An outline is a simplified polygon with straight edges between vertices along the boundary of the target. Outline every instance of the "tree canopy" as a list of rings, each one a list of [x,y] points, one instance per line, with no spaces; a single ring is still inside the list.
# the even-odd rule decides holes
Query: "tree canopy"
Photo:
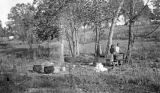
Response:
[[[154,8],[153,10],[154,18],[155,20],[159,20],[160,18],[160,10],[159,12],[160,8],[160,0],[152,0],[152,4]]]
[[[73,26],[75,29],[79,29],[82,25],[88,24],[93,25],[97,24],[101,27],[102,22],[105,21],[105,25],[108,25],[107,21],[108,22],[112,20],[114,18],[117,11],[120,3],[123,0],[33,0],[35,1],[31,4],[18,4],[12,8],[8,16],[9,21],[8,23],[8,27],[12,28],[13,31],[16,31],[19,36],[23,38],[23,39],[27,37],[27,33],[30,31],[38,38],[42,41],[59,37],[62,30],[62,27],[71,31]],[[130,6],[129,1],[131,0],[125,0],[124,5],[121,10],[119,15],[122,14],[126,16],[124,17],[129,17],[129,9],[128,7]],[[141,9],[144,5],[142,0],[134,0],[134,6],[133,4],[134,10],[134,15],[136,15]],[[145,17],[149,8],[146,7],[145,11],[142,13]],[[72,24],[72,27],[69,26]]]
[[[16,31],[17,33],[15,34],[18,34],[23,41],[27,39],[27,34],[29,30],[30,32],[30,30],[33,26],[34,22],[34,18],[33,20],[35,10],[34,8],[31,4],[27,4],[21,3],[23,4],[16,4],[16,6],[12,7],[12,8],[9,14],[8,15],[8,19],[10,20],[7,25],[11,28],[12,28],[12,31]]]

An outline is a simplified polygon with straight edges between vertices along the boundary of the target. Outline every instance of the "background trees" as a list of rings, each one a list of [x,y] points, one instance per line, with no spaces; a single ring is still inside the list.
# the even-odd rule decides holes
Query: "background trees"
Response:
[[[66,3],[62,3],[62,0],[60,1],[44,0],[39,0],[39,1],[37,0],[37,11],[35,16],[34,17],[35,21],[36,21],[35,25],[36,29],[36,33],[38,38],[43,41],[46,40],[56,38],[60,37],[59,36],[60,27],[58,21],[59,12],[62,10],[60,9],[64,7],[62,6]],[[38,2],[42,1],[41,2],[41,3]]]
[[[20,4],[15,7],[10,14],[10,21],[8,25],[8,30],[12,31],[21,36],[20,40],[29,41],[26,39],[31,39],[33,37],[38,39],[39,43],[34,45],[37,50],[37,46],[40,45],[39,49],[41,48],[46,52],[48,48],[50,52],[57,52],[56,50],[61,48],[61,59],[57,55],[57,60],[50,58],[55,56],[46,55],[47,59],[49,59],[49,62],[62,63],[60,59],[64,60],[64,50],[70,50],[71,54],[67,53],[68,54],[65,58],[70,60],[65,60],[67,64],[64,64],[67,69],[66,72],[69,72],[69,77],[65,75],[60,75],[60,77],[56,74],[50,78],[50,76],[44,74],[42,78],[40,74],[40,80],[41,82],[37,84],[37,76],[33,78],[34,72],[31,73],[31,65],[38,64],[42,64],[38,61],[44,62],[47,60],[35,60],[30,63],[24,60],[21,60],[21,56],[17,57],[18,53],[14,53],[20,50],[27,55],[31,55],[24,50],[17,48],[28,44],[15,44],[14,42],[13,48],[7,49],[7,54],[6,59],[12,57],[11,53],[13,52],[13,58],[8,61],[4,61],[4,63],[8,62],[5,67],[13,61],[17,66],[18,71],[21,73],[21,68],[25,72],[27,72],[27,76],[31,77],[31,81],[24,83],[26,85],[31,82],[31,86],[27,86],[27,88],[32,90],[32,87],[36,86],[36,88],[45,88],[49,87],[54,89],[56,82],[53,82],[58,78],[66,84],[58,85],[57,90],[62,89],[63,85],[67,89],[73,86],[75,90],[76,89],[87,92],[118,92],[120,91],[125,93],[127,91],[139,92],[142,88],[142,92],[151,90],[151,92],[155,92],[153,90],[159,91],[158,78],[158,69],[159,63],[159,59],[156,60],[156,62],[150,60],[152,56],[155,58],[159,56],[159,54],[157,51],[160,51],[159,46],[155,46],[155,42],[151,41],[136,39],[138,41],[134,43],[134,37],[138,35],[143,33],[143,35],[151,29],[149,28],[155,27],[155,25],[145,24],[138,24],[136,23],[140,18],[148,17],[148,11],[147,6],[143,4],[142,0],[35,0],[34,3],[28,6],[27,4],[23,5]],[[109,68],[109,74],[103,72],[99,74],[90,63],[94,62],[96,65],[96,62],[104,62],[106,58],[100,58],[100,54],[99,49],[101,44],[104,50],[109,53],[109,49],[111,44],[115,44],[115,43],[119,42],[123,53],[127,51],[127,61],[129,62],[132,57],[134,64],[130,65],[124,64],[120,67],[113,68],[113,70],[108,66],[105,67]],[[92,38],[91,42],[87,42],[83,43],[79,42],[79,38],[84,35],[81,29],[83,27],[91,29],[86,29],[86,36]],[[125,15],[127,25],[123,26],[117,26],[117,21],[120,15]],[[79,55],[78,47],[80,47],[79,44],[84,44],[82,53],[86,55]],[[145,54],[149,55],[149,60],[145,60],[141,57]],[[153,82],[154,80],[156,88],[150,87],[150,85],[153,86],[152,80]],[[52,50],[57,44],[59,46],[54,50]],[[119,81],[116,80],[120,80],[121,86],[119,86]],[[55,44],[54,39],[58,39]],[[68,83],[75,84],[72,86]],[[33,14],[29,13],[33,10]],[[131,54],[133,50],[135,54]],[[99,69],[97,65],[95,69]],[[30,43],[31,47],[34,44]],[[68,48],[67,43],[70,43]],[[96,54],[93,57],[92,53]],[[143,41],[144,46],[141,45]],[[4,53],[6,51],[0,50]],[[153,51],[155,51],[155,55],[154,56]],[[54,76],[57,77],[53,80]],[[102,64],[100,68],[104,66]],[[13,68],[10,65],[9,68]],[[125,38],[120,38],[123,36]],[[66,47],[63,49],[64,45]],[[138,85],[138,90],[136,89]],[[103,38],[100,36],[103,35]],[[157,45],[159,44],[157,41]],[[121,82],[122,80],[125,82]]]
[[[25,41],[34,37],[40,41],[52,40],[52,39],[56,38],[61,41],[65,39],[67,39],[69,43],[70,47],[70,51],[73,57],[78,56],[79,54],[79,33],[81,33],[79,29],[83,26],[89,25],[91,26],[94,33],[93,37],[95,41],[95,51],[96,61],[98,61],[98,57],[100,56],[99,50],[100,46],[100,39],[101,35],[104,31],[104,28],[106,33],[109,33],[109,36],[105,36],[108,38],[106,48],[106,58],[109,53],[110,46],[111,46],[117,20],[120,15],[124,15],[127,20],[129,20],[125,23],[129,25],[129,31],[128,35],[129,35],[128,39],[129,39],[128,47],[132,46],[131,42],[133,42],[135,32],[132,32],[132,27],[135,23],[135,21],[139,20],[140,16],[144,18],[150,16],[150,12],[148,6],[144,5],[143,0],[133,0],[135,1],[129,0],[108,0],[110,1],[104,0],[70,0],[34,0],[33,4],[18,4],[14,7],[12,8],[10,13],[8,16],[9,19],[8,26],[10,28],[14,31],[20,36],[21,40]],[[111,22],[111,26],[107,25]],[[154,0],[154,2],[159,2],[155,0]],[[154,5],[158,7],[155,3]],[[129,52],[130,48],[128,48]],[[32,42],[32,40],[29,41]],[[104,26],[101,25],[106,25]]]
[[[115,6],[111,6],[110,9],[110,13],[112,14],[111,17],[111,24],[109,33],[107,46],[106,51],[106,58],[108,56],[110,52],[109,53],[112,43],[113,35],[113,31],[114,33],[116,23],[122,9],[123,3],[124,5],[124,0],[121,1],[119,5],[118,4],[117,2],[111,2],[115,0],[111,0],[110,4],[112,5],[116,5]]]
[[[149,0],[148,1],[146,5],[144,5],[142,0],[130,0],[126,1],[124,5],[124,9],[123,9],[125,14],[127,15],[129,19],[128,24],[129,22],[128,27],[129,27],[128,34],[128,46],[126,60],[128,62],[132,61],[131,60],[132,47],[133,47],[134,40],[135,36],[134,38],[135,35],[133,31],[132,30],[132,26],[133,26],[135,22],[139,17],[140,16],[142,15],[142,11],[144,14],[143,10],[145,10],[149,1]]]
[[[8,19],[11,21],[7,23],[9,24],[8,25],[11,29],[12,27],[12,31],[16,31],[19,36],[21,39],[21,40],[25,41],[28,40],[29,36],[26,36],[30,34],[27,34],[33,32],[31,31],[30,31],[33,26],[34,22],[33,24],[34,20],[33,19],[34,14],[34,10],[35,11],[33,6],[30,4],[18,4],[12,8],[10,14],[8,14]]]
[[[60,19],[60,23],[63,29],[66,36],[67,41],[68,40],[70,48],[70,51],[73,57],[78,56],[80,54],[79,51],[79,29],[82,25],[82,20],[81,13],[83,6],[84,2],[83,1],[85,0],[76,0],[74,1],[73,1],[69,3],[68,4],[63,11],[63,13],[61,13]]]
[[[0,34],[1,36],[5,36],[5,32],[2,26],[1,20],[0,22]]]
[[[153,11],[154,16],[155,18],[153,19],[158,20],[160,19],[160,10],[159,12],[160,6],[160,0],[151,0],[154,8]]]

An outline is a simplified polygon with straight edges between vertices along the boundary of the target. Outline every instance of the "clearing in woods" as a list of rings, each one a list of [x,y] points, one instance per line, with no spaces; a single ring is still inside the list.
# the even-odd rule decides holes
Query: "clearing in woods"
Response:
[[[158,42],[144,42],[138,41],[140,42],[135,42],[133,49],[133,55],[135,58],[132,65],[125,64],[111,69],[107,72],[95,72],[94,67],[86,65],[79,65],[75,63],[94,61],[92,56],[85,56],[77,57],[76,62],[73,63],[69,62],[65,62],[67,71],[59,74],[40,74],[32,71],[33,64],[38,64],[47,61],[43,59],[29,60],[28,61],[30,53],[24,44],[9,43],[9,47],[5,49],[3,47],[1,50],[1,72],[9,72],[2,76],[1,74],[0,88],[0,92],[7,93],[64,93],[119,93],[156,93],[160,92],[160,69],[159,71],[160,64],[155,62],[152,60],[159,57],[159,55],[153,53],[160,53],[159,47],[160,43]],[[82,45],[82,50],[81,48],[82,53],[89,54],[94,53],[94,43],[90,43]],[[127,43],[126,40],[114,40],[115,45],[118,41],[122,50],[125,51]],[[102,50],[104,50],[106,45],[106,40],[101,40]],[[74,67],[69,74],[67,67],[71,64]],[[67,51],[67,46],[65,46],[65,51]],[[19,52],[20,56],[14,56],[18,54]],[[6,80],[4,77],[8,77]]]

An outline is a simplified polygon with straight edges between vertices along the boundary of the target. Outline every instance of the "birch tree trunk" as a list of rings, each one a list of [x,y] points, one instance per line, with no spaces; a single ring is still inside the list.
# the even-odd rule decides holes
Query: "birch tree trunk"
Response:
[[[69,35],[66,29],[65,31],[67,40],[69,45],[69,49],[72,57],[73,57],[73,53],[72,48],[71,41],[69,37]]]
[[[62,36],[61,43],[61,56],[60,60],[61,58],[61,63],[65,62],[64,61],[64,40]]]
[[[99,52],[100,48],[99,43],[100,40],[99,35],[100,37],[100,32],[98,28],[98,24],[95,24],[95,37],[96,35],[95,42],[95,62],[92,64],[96,65],[96,62],[99,62],[100,50]]]
[[[115,28],[116,22],[118,18],[120,11],[124,3],[124,0],[122,0],[117,11],[115,16],[112,20],[111,27],[110,28],[108,40],[107,45],[105,58],[107,58],[110,53],[109,51],[112,44],[112,41]]]
[[[71,40],[72,44],[71,42],[72,46],[72,53],[73,53],[72,57],[79,56],[80,52],[79,51],[79,44],[78,31],[75,26],[74,22],[70,22],[71,36]]]
[[[80,49],[79,44],[78,32],[75,27],[74,31],[75,29],[75,44],[76,52],[76,56],[79,56],[80,52],[79,49],[79,47]]]

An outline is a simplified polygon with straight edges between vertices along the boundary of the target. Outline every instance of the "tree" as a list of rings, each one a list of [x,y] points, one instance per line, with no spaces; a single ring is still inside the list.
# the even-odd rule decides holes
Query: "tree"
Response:
[[[155,14],[155,20],[159,20],[160,18],[160,10],[159,12],[160,8],[160,0],[152,0],[152,4],[154,8],[153,11],[154,16]]]
[[[12,27],[12,30],[17,32],[17,33],[20,37],[22,41],[25,41],[31,38],[27,35],[31,35],[29,34],[33,31],[30,32],[31,28],[33,27],[34,21],[33,17],[34,15],[35,10],[33,6],[30,4],[25,4],[21,3],[23,4],[16,4],[16,6],[12,7],[10,13],[8,15],[9,23],[8,21],[8,25],[11,29]]]
[[[59,7],[57,7],[62,5],[57,4],[56,6],[56,0],[55,1],[49,0],[39,0],[35,1],[36,5],[38,2],[36,14],[34,17],[35,20],[36,34],[39,39],[39,40],[44,41],[51,39],[51,40],[55,38],[58,38],[59,37],[59,33],[60,29],[58,23],[58,16],[59,14],[57,12]],[[52,3],[49,3],[50,2]]]
[[[110,12],[109,8],[111,5],[107,2],[109,1],[103,0],[99,1],[95,0],[91,0],[90,2],[89,0],[85,2],[87,3],[83,5],[85,6],[82,7],[83,10],[81,14],[81,18],[83,18],[84,27],[86,23],[87,24],[92,25],[93,32],[95,33],[95,39],[94,37],[95,41],[95,60],[94,64],[99,61],[99,55],[100,57],[99,53],[100,54],[99,52],[100,48],[99,50],[100,46],[100,38],[102,31],[102,23],[104,23],[104,21],[108,21],[111,18],[112,14]]]
[[[109,31],[108,43],[107,43],[107,48],[106,48],[106,56],[105,57],[107,58],[108,55],[109,55],[110,52],[109,51],[112,44],[113,33],[115,28],[115,25],[116,25],[117,20],[119,16],[124,3],[124,0],[121,1],[120,4],[118,5],[118,8],[113,8],[114,10],[112,10],[117,12],[111,12],[113,16],[112,19],[111,19],[112,21],[111,21],[112,22],[110,27],[110,31]],[[110,2],[112,5],[115,5],[114,3],[115,3],[115,2]],[[118,3],[116,2],[116,3]],[[111,0],[112,1],[112,0]],[[117,5],[116,5],[117,6]],[[115,6],[114,6],[115,7]],[[112,8],[111,9],[112,9]]]
[[[60,21],[61,16],[64,11],[64,10],[67,6],[72,0],[35,0],[35,2],[33,3],[37,4],[37,11],[35,17],[34,16],[36,23],[35,25],[36,29],[36,33],[39,39],[43,41],[49,40],[47,41],[51,42],[49,41],[55,38],[57,38],[61,44],[61,57],[63,58],[60,58],[61,60],[60,64],[64,62],[64,50],[63,52],[64,44],[63,46],[64,42],[64,33],[61,22]]]
[[[146,5],[146,6],[143,10],[141,14],[141,16],[146,18],[150,19],[150,17],[152,12],[148,5]]]
[[[7,26],[8,26],[10,30],[12,30],[14,34],[19,36],[19,39],[23,41],[24,42],[26,42],[29,46],[28,51],[33,55],[30,55],[30,58],[33,59],[35,52],[35,51],[33,52],[32,48],[32,44],[36,42],[33,41],[35,41],[34,30],[35,29],[34,26],[35,22],[34,18],[35,12],[36,10],[34,6],[28,3],[29,4],[25,4],[23,3],[21,4],[17,4],[13,7],[11,9],[9,14],[8,15],[9,22],[8,22]]]
[[[125,2],[124,7],[125,12],[124,12],[128,17],[129,19],[128,24],[129,22],[128,28],[129,26],[128,35],[128,46],[126,60],[127,62],[131,62],[131,54],[132,52],[131,53],[133,45],[135,36],[132,30],[132,27],[134,23],[138,18],[140,16],[141,16],[143,11],[144,11],[149,1],[149,0],[148,1],[146,4],[146,5],[144,5],[142,0],[127,0],[127,2]]]
[[[82,6],[82,1],[84,0],[75,0],[74,2],[70,2],[63,11],[63,12],[60,17],[60,23],[64,29],[68,43],[69,43],[69,46],[72,57],[79,56],[79,34],[78,36],[79,31],[78,31],[81,26],[82,26],[81,21],[80,15],[82,14],[80,13]]]
[[[1,36],[5,36],[6,35],[5,32],[4,28],[2,26],[2,22],[0,20],[0,34]]]
[[[112,5],[110,9],[110,13],[112,14],[112,18],[109,35],[107,46],[106,51],[106,57],[108,56],[110,47],[112,43],[113,34],[115,26],[115,24],[117,20],[117,19],[121,14],[125,15],[126,18],[126,15],[129,19],[130,20],[126,23],[129,23],[129,38],[128,47],[128,51],[130,51],[131,42],[133,41],[133,33],[131,31],[131,27],[133,24],[136,19],[137,21],[138,16],[140,16],[141,12],[145,9],[146,5],[145,7],[144,4],[142,0],[133,0],[135,1],[130,0],[126,0],[116,1],[116,2],[113,0],[112,0],[108,3],[110,3],[110,5]],[[130,52],[129,53],[128,55],[130,55]]]

